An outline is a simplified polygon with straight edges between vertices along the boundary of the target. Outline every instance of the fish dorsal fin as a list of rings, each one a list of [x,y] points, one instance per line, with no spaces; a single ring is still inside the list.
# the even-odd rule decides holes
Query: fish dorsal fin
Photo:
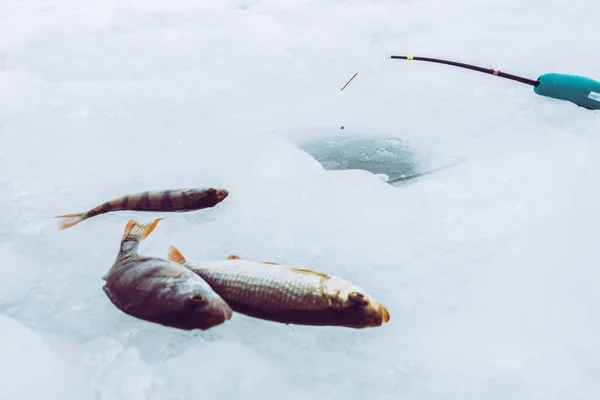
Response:
[[[170,246],[168,253],[168,259],[175,262],[179,264],[184,264],[186,261],[184,257],[178,249],[173,246]]]
[[[227,256],[227,260],[241,260],[241,258],[237,255],[233,254],[228,257]],[[279,265],[279,264],[274,262],[268,261],[261,261],[262,263],[267,264],[275,265]]]
[[[330,278],[330,276],[324,273],[319,272],[306,269],[289,268],[291,269],[291,270],[302,274],[311,275],[315,275],[326,279]]]
[[[235,255],[231,255],[226,259],[229,260],[241,260],[241,258],[239,256]],[[280,264],[274,262],[268,261],[262,261],[263,264],[278,265]]]

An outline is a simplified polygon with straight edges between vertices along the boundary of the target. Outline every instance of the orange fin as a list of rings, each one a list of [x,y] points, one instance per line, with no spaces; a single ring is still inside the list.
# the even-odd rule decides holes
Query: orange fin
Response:
[[[183,255],[182,255],[178,249],[173,246],[170,246],[168,254],[168,259],[179,264],[184,264],[186,261]]]
[[[162,218],[159,218],[147,225],[141,225],[134,220],[129,220],[126,225],[123,236],[123,238],[129,237],[133,237],[140,241],[145,239],[151,234],[158,224]]]
[[[85,213],[76,213],[72,214],[68,214],[56,216],[53,218],[62,218],[65,220],[60,221],[59,226],[59,230],[63,230],[75,225],[81,222],[86,219],[85,215],[87,214]]]
[[[279,265],[278,263],[272,262],[263,262],[264,264]]]
[[[314,275],[318,276],[322,278],[330,278],[330,276],[324,273],[319,272],[306,269],[289,268],[293,271],[303,274],[310,275]]]

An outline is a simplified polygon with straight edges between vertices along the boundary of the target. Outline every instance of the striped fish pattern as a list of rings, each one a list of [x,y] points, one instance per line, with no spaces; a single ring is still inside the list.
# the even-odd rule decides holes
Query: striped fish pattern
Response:
[[[280,323],[317,326],[335,326],[359,329],[380,326],[390,320],[390,315],[387,309],[364,290],[338,277],[315,271],[294,268],[270,262],[260,262],[241,260],[238,256],[232,255],[226,260],[188,261],[175,247],[170,246],[168,259],[185,266],[200,276],[226,301],[233,311],[252,317]]]
[[[164,212],[188,212],[213,207],[223,201],[229,194],[226,189],[218,188],[185,188],[181,189],[177,189],[158,191],[147,191],[128,195],[108,201],[83,213],[66,214],[54,217],[64,219],[60,222],[59,230],[63,230],[95,216],[111,212],[128,210],[135,211]]]

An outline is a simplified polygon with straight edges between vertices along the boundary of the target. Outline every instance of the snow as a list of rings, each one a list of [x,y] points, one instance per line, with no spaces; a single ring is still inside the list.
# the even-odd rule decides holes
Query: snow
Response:
[[[3,339],[0,343],[0,384],[2,388],[2,394],[4,398],[24,399],[57,398],[62,394],[68,393],[72,395],[77,393],[70,381],[76,373],[68,369],[61,361],[59,357],[50,350],[41,337],[13,319],[4,315],[0,315],[0,323]]]
[[[169,2],[152,0],[39,1],[1,1],[0,6],[0,248],[3,276],[0,282],[0,384],[11,399],[190,399],[250,398],[325,399],[591,399],[600,396],[600,347],[598,225],[600,114],[534,94],[529,86],[447,66],[387,59],[393,53],[456,59],[534,78],[545,72],[573,73],[600,79],[596,18],[600,5],[596,0],[582,0],[573,8],[558,0],[449,1],[218,0]],[[165,256],[171,244],[191,259],[222,259],[233,253],[252,260],[276,261],[339,275],[362,286],[386,305],[392,320],[381,328],[365,330],[287,326],[236,315],[229,322],[206,332],[181,332],[134,319],[118,311],[103,294],[101,277],[113,263],[127,218],[146,223],[157,217],[165,218],[141,247],[143,254]],[[393,187],[366,170],[328,171],[297,145],[302,141],[335,136],[396,137],[409,144],[423,161],[465,156],[467,162],[404,187]],[[111,198],[138,191],[193,186],[227,187],[231,195],[215,209],[176,215],[126,212],[103,215],[59,233],[53,215],[84,211]],[[356,71],[360,73],[343,92],[339,90]]]

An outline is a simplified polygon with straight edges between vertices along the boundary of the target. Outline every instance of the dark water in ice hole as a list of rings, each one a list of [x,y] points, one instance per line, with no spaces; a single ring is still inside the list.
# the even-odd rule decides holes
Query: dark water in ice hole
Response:
[[[420,172],[420,163],[415,153],[399,139],[388,137],[377,138],[355,136],[348,137],[336,137],[309,141],[296,144],[322,164],[325,169],[332,170],[361,169],[376,174],[385,174],[390,180],[415,174]]]

